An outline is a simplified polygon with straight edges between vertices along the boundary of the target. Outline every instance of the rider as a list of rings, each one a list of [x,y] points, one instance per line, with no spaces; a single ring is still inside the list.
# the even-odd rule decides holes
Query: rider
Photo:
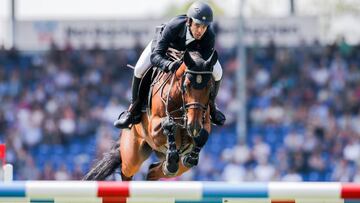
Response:
[[[213,20],[213,13],[211,7],[205,3],[198,1],[192,4],[189,8],[186,15],[181,15],[174,18],[167,23],[156,37],[156,39],[150,42],[142,53],[135,66],[132,84],[132,102],[128,110],[120,114],[119,118],[114,122],[114,126],[118,128],[127,128],[132,124],[140,123],[141,111],[141,106],[143,95],[138,96],[141,78],[148,68],[152,65],[158,67],[166,72],[175,72],[180,66],[182,61],[178,60],[172,61],[165,55],[168,48],[173,48],[180,51],[185,51],[186,49],[197,50],[206,58],[210,56],[214,49],[215,41],[215,34],[213,30],[210,26]],[[219,62],[217,61],[213,69],[213,76],[215,80],[215,87],[211,95],[209,104],[210,108],[210,114],[212,123],[216,125],[223,125],[226,119],[223,113],[216,108],[215,99],[218,92],[222,77],[222,68]]]

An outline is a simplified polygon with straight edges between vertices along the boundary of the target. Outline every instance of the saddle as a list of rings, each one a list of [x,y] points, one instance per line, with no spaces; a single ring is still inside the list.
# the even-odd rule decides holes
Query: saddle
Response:
[[[145,73],[140,83],[139,93],[137,93],[141,96],[143,96],[148,95],[141,101],[143,101],[141,105],[141,111],[143,112],[147,112],[149,116],[151,113],[151,107],[152,91],[155,84],[160,78],[165,73],[158,68],[154,66],[151,66]],[[169,48],[166,54],[169,59],[172,60],[178,60],[182,58],[184,52],[183,51],[179,51],[175,49],[171,48]]]

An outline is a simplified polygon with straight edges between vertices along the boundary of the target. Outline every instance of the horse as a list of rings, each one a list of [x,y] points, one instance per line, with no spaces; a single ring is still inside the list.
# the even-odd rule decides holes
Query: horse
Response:
[[[206,143],[211,130],[211,125],[209,111],[209,101],[214,85],[214,79],[212,76],[213,67],[218,58],[215,49],[207,60],[197,51],[185,51],[182,55],[182,64],[174,73],[168,72],[158,71],[151,84],[146,111],[142,113],[140,122],[121,132],[119,140],[112,148],[85,176],[82,180],[104,180],[120,167],[121,175],[123,181],[130,181],[134,175],[138,172],[143,162],[148,159],[154,151],[160,161],[150,165],[146,178],[148,180],[157,180],[161,178],[167,178],[179,176],[198,164],[199,154],[201,149]]]

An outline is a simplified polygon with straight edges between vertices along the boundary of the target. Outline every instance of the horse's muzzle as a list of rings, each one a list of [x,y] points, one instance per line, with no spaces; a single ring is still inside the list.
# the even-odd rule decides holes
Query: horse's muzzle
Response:
[[[190,137],[195,137],[199,136],[199,133],[202,128],[201,124],[198,122],[190,122],[192,123],[188,123],[187,126],[187,130]]]

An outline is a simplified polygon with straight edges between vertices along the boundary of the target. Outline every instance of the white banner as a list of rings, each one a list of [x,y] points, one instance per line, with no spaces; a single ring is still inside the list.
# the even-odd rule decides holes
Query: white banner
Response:
[[[26,50],[46,50],[52,41],[53,41],[61,47],[64,47],[67,43],[71,43],[76,48],[83,47],[90,48],[97,44],[102,48],[109,48],[132,47],[136,42],[144,43],[148,41],[154,33],[156,22],[152,21],[73,21],[29,21],[27,22],[19,22],[18,26],[17,43],[19,49]]]
[[[0,19],[0,46],[4,45],[5,47],[6,45],[6,44],[8,41],[7,37],[8,35],[7,31],[8,31],[7,27],[7,23],[6,23],[7,21]]]
[[[165,20],[143,20],[95,21],[77,21],[22,21],[18,23],[17,28],[17,37],[16,37],[18,48],[22,50],[47,50],[52,40],[61,47],[64,47],[68,42],[72,44],[74,48],[84,47],[90,48],[97,44],[102,48],[131,48],[137,43],[146,44],[152,39],[155,31],[155,26],[167,21]],[[302,39],[310,42],[319,38],[318,23],[316,18],[263,18],[259,19],[247,19],[245,25],[244,39],[246,44],[253,44],[255,41],[262,45],[268,43],[269,39],[273,39],[277,44],[287,46],[294,46],[300,44]],[[233,47],[237,41],[237,34],[238,24],[236,19],[219,19],[218,24],[220,29],[218,43],[222,47]]]
[[[327,24],[323,25],[324,29],[322,29],[321,34],[321,35],[326,43],[331,43],[344,37],[347,43],[355,45],[360,43],[360,15],[346,14],[342,14],[344,15],[339,15],[335,17],[333,17],[331,21],[327,22],[324,20]]]
[[[295,46],[303,43],[303,41],[311,43],[316,39],[319,39],[319,27],[317,18],[313,17],[294,17],[290,18],[289,17],[285,18],[253,18],[245,20],[244,29],[244,41],[247,45],[251,45],[257,43],[260,45],[266,45],[272,39],[277,45],[286,46]],[[219,36],[221,43],[221,45],[227,47],[236,44],[237,32],[239,25],[236,19],[225,19],[219,22],[222,32]]]

